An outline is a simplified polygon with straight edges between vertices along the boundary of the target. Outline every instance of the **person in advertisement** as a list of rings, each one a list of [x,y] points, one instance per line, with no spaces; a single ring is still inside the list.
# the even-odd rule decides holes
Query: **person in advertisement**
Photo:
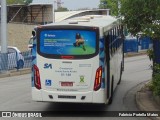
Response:
[[[84,44],[85,42],[83,38],[81,37],[80,33],[76,33],[76,37],[74,38],[76,38],[76,42],[72,44],[76,47],[78,46],[78,48],[81,44],[84,51],[86,51]]]

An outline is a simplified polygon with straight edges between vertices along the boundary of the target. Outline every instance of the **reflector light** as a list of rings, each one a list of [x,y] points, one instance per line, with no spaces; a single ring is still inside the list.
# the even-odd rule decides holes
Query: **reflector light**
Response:
[[[35,65],[33,66],[34,72],[34,82],[35,86],[37,89],[41,89],[41,87],[40,76],[38,67]]]
[[[73,56],[61,56],[62,59],[73,59],[75,57]]]
[[[101,86],[102,76],[102,66],[101,66],[97,69],[96,73],[94,87],[94,91],[95,91],[99,90]]]

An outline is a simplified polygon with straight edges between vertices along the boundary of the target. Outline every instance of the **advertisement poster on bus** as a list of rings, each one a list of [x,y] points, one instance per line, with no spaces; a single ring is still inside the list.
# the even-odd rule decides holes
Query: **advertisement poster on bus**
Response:
[[[96,34],[94,31],[80,30],[42,30],[40,34],[40,51],[43,53],[49,54],[62,55],[85,55],[94,54],[96,51]]]

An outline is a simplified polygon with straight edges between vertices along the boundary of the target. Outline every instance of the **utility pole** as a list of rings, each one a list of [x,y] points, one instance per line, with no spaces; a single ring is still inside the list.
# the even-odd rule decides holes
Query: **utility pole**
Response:
[[[57,10],[59,10],[62,6],[63,2],[60,1],[62,0],[56,0],[55,2],[54,0],[53,8],[54,6],[53,11],[53,22],[55,22],[55,4],[57,4]]]
[[[8,53],[7,48],[7,11],[6,0],[1,0],[1,65],[2,71],[7,71],[8,69],[8,58],[7,51]]]
[[[58,2],[54,1],[53,6],[53,23],[55,23],[55,12],[56,8],[55,10],[55,4]]]
[[[63,2],[60,1],[62,0],[57,0],[57,9],[61,8],[63,3]]]

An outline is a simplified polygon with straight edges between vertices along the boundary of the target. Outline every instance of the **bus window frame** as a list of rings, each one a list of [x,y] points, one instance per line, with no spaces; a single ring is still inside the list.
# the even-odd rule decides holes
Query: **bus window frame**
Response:
[[[66,25],[60,26],[62,25],[58,26],[58,25],[56,26],[42,26],[38,28],[36,32],[37,40],[37,53],[41,56],[46,57],[44,58],[57,59],[63,59],[62,56],[64,57],[65,56],[72,56],[72,59],[76,60],[77,59],[87,59],[92,58],[99,54],[99,38],[100,40],[99,33],[99,29],[98,27],[94,27],[80,26],[66,26],[68,25],[64,26]],[[94,54],[80,55],[62,55],[50,54],[42,53],[40,50],[40,35],[41,31],[43,31],[44,30],[77,30],[92,31],[96,33],[96,46],[95,50],[96,50]]]

